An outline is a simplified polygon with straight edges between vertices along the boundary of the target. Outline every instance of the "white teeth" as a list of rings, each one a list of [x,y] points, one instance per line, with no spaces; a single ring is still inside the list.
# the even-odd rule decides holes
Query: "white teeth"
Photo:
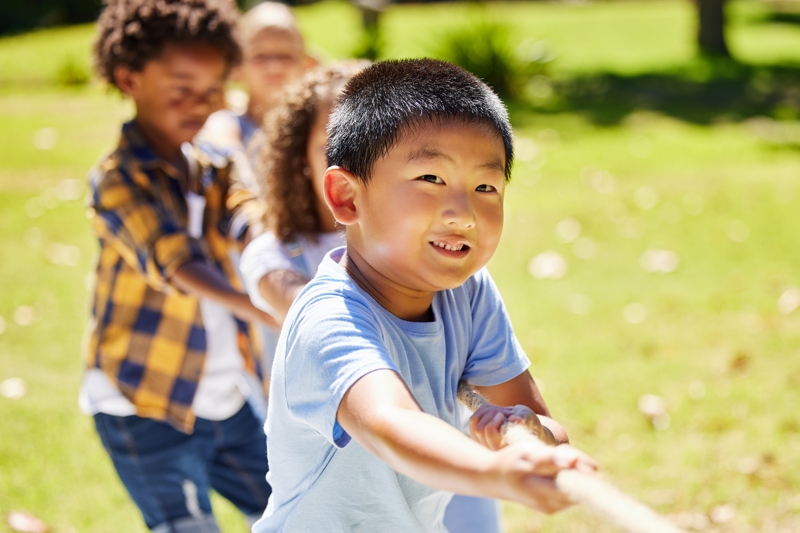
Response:
[[[452,245],[442,242],[434,242],[433,244],[441,248],[445,249],[449,251],[460,251],[462,250],[464,245],[462,244]]]

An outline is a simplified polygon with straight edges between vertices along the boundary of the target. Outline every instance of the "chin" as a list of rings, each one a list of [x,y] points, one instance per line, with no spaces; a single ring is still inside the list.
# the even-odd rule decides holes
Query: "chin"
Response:
[[[466,275],[458,275],[444,276],[439,279],[435,280],[432,284],[436,287],[436,291],[446,290],[450,289],[454,289],[464,284],[474,272]]]

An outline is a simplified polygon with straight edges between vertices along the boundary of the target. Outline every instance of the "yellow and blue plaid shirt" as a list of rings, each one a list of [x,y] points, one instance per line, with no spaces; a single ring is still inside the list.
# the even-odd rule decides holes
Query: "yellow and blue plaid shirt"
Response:
[[[123,124],[120,144],[91,173],[90,219],[101,244],[96,273],[97,277],[86,357],[88,367],[101,369],[135,407],[139,416],[165,421],[187,433],[193,430],[195,418],[191,407],[206,356],[206,338],[198,299],[183,293],[170,284],[170,279],[179,267],[191,261],[203,261],[223,272],[233,287],[243,290],[228,254],[239,247],[245,211],[258,207],[253,195],[235,180],[231,164],[225,156],[194,149],[199,171],[189,182],[189,188],[206,199],[201,240],[188,235],[188,211],[179,171],[148,146],[134,121]],[[250,372],[260,374],[248,326],[237,319],[239,349]]]

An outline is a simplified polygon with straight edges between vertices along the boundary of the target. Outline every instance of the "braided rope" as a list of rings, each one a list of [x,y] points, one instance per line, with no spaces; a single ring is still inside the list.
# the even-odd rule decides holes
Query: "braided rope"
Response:
[[[629,533],[686,533],[648,507],[620,491],[596,475],[568,468],[558,473],[555,479],[556,486],[574,502],[586,505],[618,528]],[[523,425],[506,423],[500,428],[505,444],[510,444],[523,441],[537,443],[541,446],[548,446],[535,436]],[[472,411],[488,404],[487,400],[464,381],[459,384],[458,399]]]

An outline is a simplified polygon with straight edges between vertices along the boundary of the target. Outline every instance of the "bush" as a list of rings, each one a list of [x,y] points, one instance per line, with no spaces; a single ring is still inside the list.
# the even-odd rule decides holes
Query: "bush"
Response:
[[[545,73],[547,65],[552,59],[543,42],[528,40],[518,43],[513,42],[511,26],[487,18],[484,11],[480,11],[472,23],[444,35],[432,52],[434,56],[460,66],[480,78],[491,87],[501,98],[514,99],[522,97],[530,80]]]
[[[79,60],[69,55],[60,65],[56,73],[56,83],[61,86],[68,87],[74,87],[86,85],[90,81],[91,75],[88,67],[85,61]]]

